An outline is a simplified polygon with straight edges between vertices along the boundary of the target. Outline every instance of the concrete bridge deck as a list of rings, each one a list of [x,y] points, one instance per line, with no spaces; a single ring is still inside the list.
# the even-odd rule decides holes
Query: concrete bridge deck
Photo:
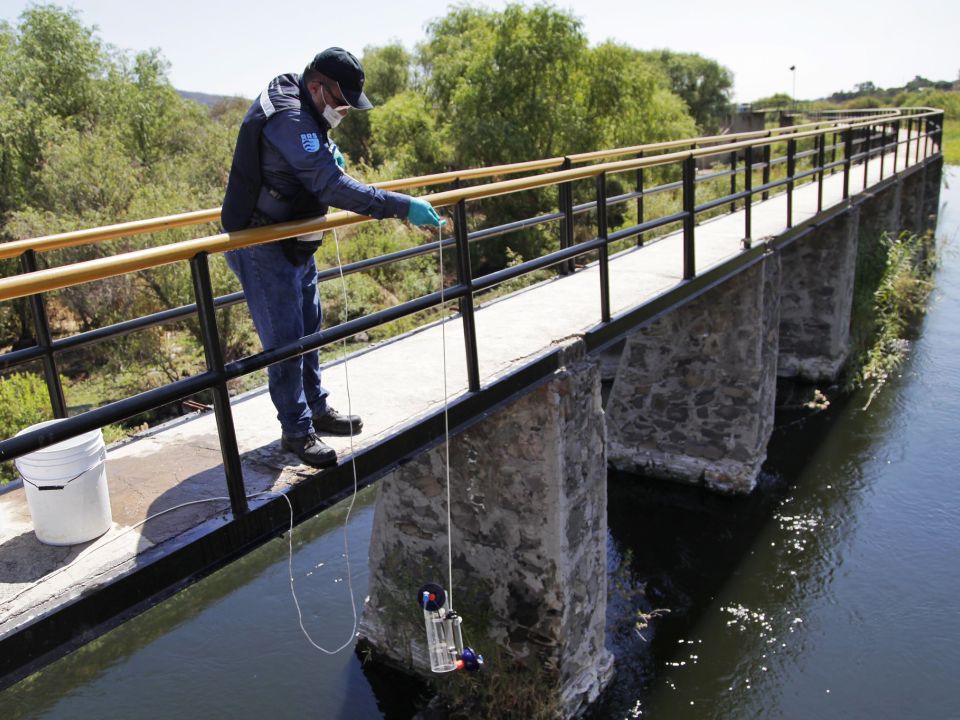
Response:
[[[0,639],[13,635],[37,620],[69,606],[77,598],[100,589],[227,523],[230,513],[214,415],[210,412],[194,415],[147,432],[109,450],[107,468],[114,521],[112,529],[91,544],[62,548],[46,546],[36,541],[22,487],[12,486],[0,495]],[[451,399],[466,394],[467,384],[461,322],[455,317],[442,326],[436,324],[364,351],[325,369],[324,380],[336,408],[347,411],[346,369],[349,373],[350,406],[364,417],[365,430],[352,441],[357,452],[401,430],[442,406],[444,398],[443,332],[446,336],[447,392]],[[481,382],[485,387],[547,352],[565,338],[585,332],[600,323],[599,271],[595,264],[570,276],[554,279],[479,307],[476,317]],[[262,388],[233,400],[233,412],[248,494],[288,488],[318,471],[296,464],[296,459],[279,448],[279,429],[268,393]],[[682,281],[682,234],[675,233],[646,246],[618,254],[610,260],[611,309],[614,315],[638,306]],[[742,209],[696,226],[696,265],[698,273],[737,255],[742,249],[744,219]],[[786,194],[753,204],[753,238],[776,236],[786,229]],[[810,183],[794,191],[794,225],[816,215],[817,187]],[[825,210],[842,202],[842,172],[826,177],[822,204]],[[864,189],[862,166],[855,166],[850,178],[850,196]],[[350,439],[329,438],[345,463],[349,461]],[[880,157],[870,161],[868,187],[880,180]],[[146,519],[171,507],[213,498],[221,499],[187,506],[151,520]],[[888,177],[894,160],[891,153],[884,161]],[[265,503],[266,497],[252,498],[251,508]],[[905,168],[905,152],[900,152],[898,171]],[[349,261],[349,246],[343,245],[344,261]]]

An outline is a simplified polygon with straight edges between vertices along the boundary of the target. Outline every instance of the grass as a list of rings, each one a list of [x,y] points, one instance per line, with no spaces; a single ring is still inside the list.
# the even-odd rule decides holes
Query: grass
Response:
[[[944,124],[943,137],[943,151],[946,165],[960,165],[960,120],[946,120]]]

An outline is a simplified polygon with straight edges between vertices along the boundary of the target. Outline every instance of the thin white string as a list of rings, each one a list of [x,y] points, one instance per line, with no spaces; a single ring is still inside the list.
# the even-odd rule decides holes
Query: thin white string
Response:
[[[95,543],[81,552],[69,563],[29,584],[16,594],[3,601],[7,603],[17,599],[29,591],[67,571],[76,566],[82,560],[94,552],[100,550],[118,540],[147,522],[172,511],[192,505],[221,500],[230,501],[229,497],[214,497],[185,502],[158,512],[131,526],[100,544]],[[250,498],[255,496],[246,496]]]
[[[292,556],[292,533],[291,531],[289,563],[291,591],[297,611],[300,627],[307,640],[314,648],[328,655],[335,655],[351,645],[357,634],[358,618],[352,580],[352,572],[349,554],[348,525],[358,492],[358,480],[354,448],[354,437],[352,421],[350,424],[349,440],[353,483],[353,491],[343,525],[344,556],[347,570],[347,578],[353,621],[351,636],[333,652],[315,642],[304,626],[302,614],[293,585]],[[336,255],[343,297],[344,322],[349,320],[348,294],[341,259],[338,235],[335,227],[333,231]],[[342,352],[341,357],[344,374],[348,417],[352,417],[352,398],[350,389],[347,356],[347,338],[342,341]],[[291,524],[292,522],[292,505],[291,507]]]
[[[438,236],[439,278],[441,306],[441,327],[442,349],[444,425],[445,429],[445,470],[447,517],[448,573],[447,599],[449,608],[453,608],[452,546],[451,491],[450,474],[450,441],[448,403],[447,368],[446,337],[445,329],[446,313],[444,290],[444,278],[442,225],[438,225]]]
[[[7,603],[18,598],[30,590],[73,568],[83,559],[94,552],[102,549],[148,522],[167,513],[193,505],[221,501],[229,503],[231,498],[224,496],[218,496],[185,502],[153,514],[131,526],[101,544],[91,546],[79,554],[68,564],[34,582],[6,601]],[[336,654],[352,644],[356,633],[357,615],[351,586],[351,603],[354,615],[354,622],[352,634],[346,642],[334,651],[327,650],[314,642],[304,627],[302,613],[296,592],[293,568],[293,548],[292,537],[294,525],[294,514],[292,504],[288,496],[281,492],[270,490],[245,495],[247,499],[265,496],[276,496],[281,498],[287,503],[290,517],[288,533],[288,572],[291,594],[298,616],[300,627],[310,644],[322,652],[331,655]],[[346,520],[344,526],[345,545],[346,543]],[[355,499],[355,495],[350,504],[351,510]],[[347,556],[348,576],[349,578],[349,560]]]

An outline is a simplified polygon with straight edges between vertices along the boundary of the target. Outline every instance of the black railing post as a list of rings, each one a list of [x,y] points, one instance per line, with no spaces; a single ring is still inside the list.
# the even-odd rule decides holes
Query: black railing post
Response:
[[[796,139],[790,138],[787,144],[787,228],[793,227],[793,201],[794,179],[796,168],[796,160],[795,156],[796,152]]]
[[[644,204],[644,186],[645,180],[643,167],[637,169],[636,178],[636,189],[639,194],[637,200],[637,224],[642,224],[644,220],[645,209]],[[644,233],[638,233],[637,238],[637,247],[642,247],[644,243]],[[645,153],[641,150],[637,155],[637,159],[642,159]]]
[[[868,180],[869,166],[872,134],[873,130],[871,125],[865,128],[865,142],[864,161],[863,184],[863,189],[867,188],[869,183]]]
[[[895,139],[894,145],[893,172],[894,176],[898,171],[898,163],[900,140],[900,120],[895,120],[893,127]]]
[[[753,147],[749,145],[744,149],[745,177],[745,191],[747,194],[744,205],[745,223],[745,238],[744,243],[745,247],[750,247],[752,240],[752,192],[753,180],[752,182],[753,168],[752,153]]]
[[[190,263],[202,339],[208,369],[219,377],[217,384],[211,389],[214,396],[214,407],[220,445],[232,511],[235,517],[247,514],[248,507],[242,469],[224,370],[224,362],[216,318],[213,294],[206,251],[200,252],[191,259]]]
[[[822,212],[824,182],[826,158],[825,155],[826,133],[818,135],[818,143],[817,164],[819,169],[818,178],[817,203],[817,212]]]
[[[473,287],[465,200],[460,200],[457,204],[455,210],[455,228],[458,262],[458,282],[467,287],[468,291],[459,301],[459,308],[463,324],[469,392],[479,392],[480,386],[478,356],[473,300]]]
[[[918,117],[917,119],[916,126],[915,154],[914,161],[915,164],[919,162],[920,156],[920,149],[922,129],[922,119]]]
[[[849,198],[850,177],[851,167],[851,158],[853,150],[853,140],[852,136],[853,132],[852,128],[848,127],[844,132],[844,164],[843,187],[842,198],[845,200]]]
[[[730,154],[730,166],[731,170],[730,183],[730,194],[735,195],[737,191],[737,184],[736,180],[737,170],[737,152],[733,150]],[[730,210],[731,214],[736,212],[736,202],[735,200],[731,202]]]
[[[570,248],[574,243],[574,226],[572,182],[568,181],[559,185],[559,198],[560,210],[563,214],[560,223],[560,249]],[[561,275],[567,275],[575,271],[574,260],[560,262],[559,270]],[[565,157],[562,166],[562,170],[571,169],[572,163],[569,157]]]
[[[598,258],[600,282],[601,304],[601,322],[609,322],[611,318],[610,307],[609,268],[609,249],[607,243],[608,236],[607,211],[606,173],[600,173],[596,178],[596,197],[598,238],[603,241],[599,248]]]
[[[927,126],[927,118],[918,118],[918,133],[917,137],[918,141],[917,154],[917,162],[918,162],[925,157],[926,150]]]
[[[55,418],[66,418],[68,415],[66,403],[53,351],[48,318],[42,294],[36,293],[29,297],[32,312],[37,346],[43,350],[42,364],[52,410]],[[30,273],[37,270],[36,256],[34,251],[29,249],[21,255],[21,266],[24,273]]]
[[[905,168],[909,166],[910,162],[911,142],[913,126],[913,118],[908,116],[907,123],[907,130],[906,149],[904,155],[904,160]]]
[[[836,162],[837,149],[838,141],[838,133],[834,130],[831,146],[831,165]],[[831,176],[836,172],[836,168],[834,165],[831,169]]]
[[[763,166],[762,173],[762,184],[767,185],[770,181],[771,144],[767,143],[763,148],[763,155],[762,162]],[[769,191],[765,189],[762,193],[762,200],[765,201],[769,199]]]
[[[924,158],[929,157],[930,151],[931,122],[931,120],[928,116],[924,121],[925,134],[924,143]]]
[[[683,161],[682,172],[682,203],[684,216],[683,223],[683,279],[688,280],[693,278],[696,274],[695,263],[695,243],[694,239],[695,227],[695,160],[692,154]]]
[[[881,125],[882,129],[880,147],[880,180],[882,181],[884,177],[885,159],[887,144],[887,123]]]

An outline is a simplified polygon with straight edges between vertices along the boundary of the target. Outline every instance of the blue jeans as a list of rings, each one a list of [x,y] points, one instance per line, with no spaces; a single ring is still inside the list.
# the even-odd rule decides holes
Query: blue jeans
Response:
[[[317,286],[317,271],[313,257],[298,267],[287,260],[279,241],[225,252],[226,263],[240,280],[253,321],[264,350],[273,349],[320,330],[322,317]],[[292,359],[268,366],[269,391],[283,432],[287,436],[300,437],[312,432],[312,414],[325,412],[328,391],[322,387],[318,352],[314,350]]]

